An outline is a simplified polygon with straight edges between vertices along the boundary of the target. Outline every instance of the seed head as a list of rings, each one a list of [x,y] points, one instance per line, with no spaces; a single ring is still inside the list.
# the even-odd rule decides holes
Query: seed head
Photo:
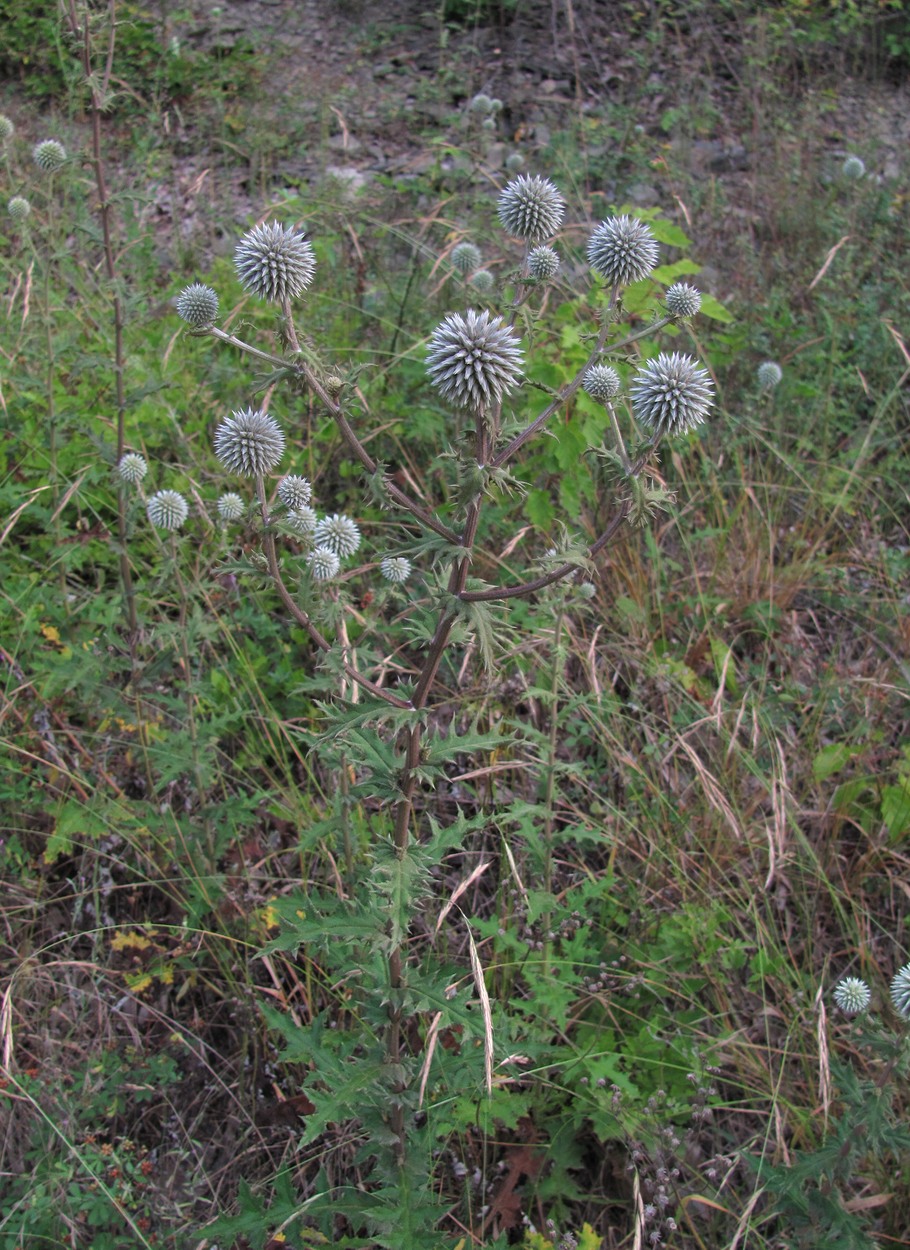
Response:
[[[276,421],[266,413],[247,409],[234,413],[223,421],[216,431],[214,439],[214,450],[217,457],[225,468],[232,472],[249,477],[263,476],[277,466],[283,454],[285,443],[283,432]]]
[[[540,246],[530,251],[528,258],[528,269],[530,276],[540,281],[548,281],[555,277],[560,267],[560,260],[556,251],[548,246]]]
[[[507,184],[498,199],[498,214],[503,227],[509,235],[535,244],[552,237],[560,227],[565,211],[565,202],[557,187],[550,180],[537,176],[522,175]]]
[[[147,473],[148,467],[146,460],[141,454],[130,452],[124,454],[120,459],[117,465],[117,474],[125,484],[137,485],[143,480]]]
[[[891,998],[896,1011],[902,1018],[910,1020],[910,963],[907,963],[896,973],[891,982]]]
[[[340,557],[347,557],[356,553],[361,541],[361,535],[358,527],[352,519],[343,514],[335,514],[321,519],[316,525],[314,537],[317,548],[326,548]]]
[[[233,492],[226,492],[220,496],[217,502],[217,509],[219,516],[224,523],[236,522],[242,518],[246,510],[246,506],[241,496]]]
[[[312,499],[312,489],[310,481],[304,477],[293,475],[288,475],[279,482],[277,491],[280,501],[291,511],[295,511],[309,505]]]
[[[615,369],[609,366],[599,365],[594,365],[585,371],[582,381],[582,386],[585,392],[598,402],[605,403],[618,395],[621,389],[621,378]]]
[[[669,354],[662,353],[640,371],[632,388],[632,408],[637,419],[654,430],[656,434],[681,435],[701,424],[713,402],[713,385],[707,371],[698,367],[692,358],[679,353]]]
[[[0,143],[6,143],[13,135],[15,131],[14,125],[10,118],[4,114],[0,114]]]
[[[865,166],[863,161],[858,157],[854,155],[850,155],[845,160],[842,167],[842,172],[845,177],[852,180],[857,180],[863,177],[865,173]]]
[[[66,163],[67,157],[66,151],[62,144],[55,140],[50,139],[37,143],[33,149],[33,158],[36,164],[44,171],[50,173],[55,173]]]
[[[491,317],[490,312],[469,310],[463,315],[450,313],[436,329],[430,341],[427,364],[431,382],[445,399],[458,407],[479,411],[491,404],[498,404],[504,395],[511,391],[520,378],[523,361],[519,342],[504,325],[501,317]]]
[[[868,1009],[871,999],[871,993],[868,985],[861,979],[854,977],[848,977],[841,980],[835,988],[833,996],[836,1004],[846,1015],[851,1016],[863,1013]]]
[[[213,324],[218,314],[218,298],[216,292],[209,286],[195,282],[183,290],[177,297],[175,304],[178,315],[193,328],[204,328]]]
[[[588,243],[587,256],[591,267],[610,285],[627,285],[647,277],[656,265],[659,257],[658,245],[649,227],[637,218],[622,216],[605,220],[595,230]]]
[[[485,294],[492,290],[495,282],[493,274],[488,269],[478,269],[472,276],[470,280],[471,285],[479,292]]]
[[[684,283],[675,283],[668,288],[665,299],[667,310],[676,320],[681,321],[689,320],[697,314],[701,306],[702,299],[701,294],[697,289]]]
[[[31,207],[30,203],[26,198],[19,196],[15,196],[9,200],[7,207],[8,214],[11,219],[19,225],[26,220],[31,212]]]
[[[152,495],[147,502],[147,514],[150,522],[156,528],[171,531],[179,530],[188,517],[189,507],[186,499],[178,492],[171,490],[162,490]]]
[[[410,574],[412,566],[409,560],[403,557],[386,556],[380,561],[380,570],[384,578],[390,582],[400,584],[406,581]]]
[[[455,246],[452,251],[450,259],[456,270],[465,275],[475,270],[480,266],[482,259],[480,250],[472,243],[465,241]]]
[[[782,369],[776,362],[770,361],[766,361],[759,365],[756,374],[758,382],[762,389],[767,390],[773,390],[778,386],[782,379]]]
[[[280,302],[297,296],[311,284],[315,270],[316,260],[312,247],[304,236],[274,221],[257,226],[243,237],[235,249],[234,260],[237,276],[245,290],[262,299]]]
[[[336,576],[340,567],[340,559],[336,553],[328,548],[317,546],[309,555],[307,559],[312,577],[318,581],[327,581]]]

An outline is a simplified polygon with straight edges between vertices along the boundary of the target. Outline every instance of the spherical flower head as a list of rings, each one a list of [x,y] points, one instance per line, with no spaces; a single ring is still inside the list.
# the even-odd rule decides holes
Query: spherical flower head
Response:
[[[531,250],[528,256],[528,271],[530,276],[539,281],[548,281],[555,277],[560,267],[560,260],[556,251],[550,247],[544,245]]]
[[[863,161],[858,157],[854,155],[850,155],[845,160],[842,167],[842,172],[845,177],[852,180],[857,180],[863,177],[865,173],[865,166]]]
[[[412,567],[410,561],[404,557],[397,557],[387,556],[380,561],[380,570],[383,577],[388,581],[395,584],[404,583],[410,575]]]
[[[335,553],[340,557],[347,557],[353,555],[360,545],[361,535],[358,527],[352,519],[343,514],[333,514],[318,521],[315,530],[314,538],[317,548],[325,548]]]
[[[513,173],[518,173],[524,166],[524,158],[522,154],[518,152],[511,152],[505,161],[505,167],[508,172]]]
[[[486,114],[490,113],[493,108],[493,101],[489,96],[483,93],[477,93],[471,100],[468,107],[471,112]]]
[[[495,131],[497,127],[495,119],[492,115],[483,120],[481,124],[483,129],[489,131]]]
[[[689,320],[697,314],[701,306],[702,299],[701,294],[696,288],[681,282],[670,286],[665,294],[667,312],[675,319],[681,321]]]
[[[67,159],[66,151],[62,144],[55,140],[49,139],[36,144],[33,150],[33,158],[36,164],[45,172],[54,173],[63,167]]]
[[[336,576],[340,567],[340,560],[338,554],[329,548],[316,546],[307,558],[307,560],[313,580],[322,581],[330,580]]]
[[[0,143],[5,143],[13,136],[15,129],[14,125],[11,119],[6,114],[0,114]]]
[[[854,977],[848,977],[841,980],[835,988],[833,996],[836,1004],[846,1015],[851,1016],[861,1014],[867,1010],[871,1001],[871,993],[867,984],[861,979]]]
[[[656,265],[659,258],[658,245],[650,228],[637,218],[623,216],[606,219],[597,228],[589,240],[587,251],[588,261],[592,268],[611,285],[627,285],[647,277]]]
[[[245,235],[235,249],[234,262],[238,278],[246,291],[260,298],[280,303],[298,295],[310,285],[315,271],[316,260],[312,247],[303,235],[274,221],[257,226]]]
[[[494,275],[488,269],[480,269],[471,276],[470,283],[478,292],[485,294],[491,291],[495,283]]]
[[[278,423],[269,414],[247,409],[234,413],[223,421],[216,431],[214,439],[215,455],[228,471],[249,477],[263,476],[278,465],[283,454],[285,443],[284,435]]]
[[[594,598],[596,594],[596,586],[591,581],[585,581],[578,585],[577,590],[581,598],[586,600],[590,600]]]
[[[910,962],[901,968],[892,979],[890,988],[892,1001],[895,1009],[900,1016],[906,1020],[910,1020]]]
[[[520,379],[523,361],[519,342],[504,324],[501,317],[493,317],[486,311],[469,310],[463,315],[450,313],[432,334],[426,363],[431,382],[445,399],[457,407],[479,411],[492,404],[498,404]]]
[[[565,211],[565,202],[557,187],[550,180],[537,176],[522,175],[507,184],[498,199],[498,214],[503,227],[510,236],[522,239],[530,243],[537,243],[552,237],[560,227]]]
[[[175,304],[178,315],[193,328],[204,328],[212,325],[217,317],[218,311],[218,298],[216,292],[210,287],[204,284],[194,283],[183,290],[177,297]]]
[[[316,512],[310,506],[301,506],[300,508],[290,511],[285,518],[285,523],[295,534],[305,538],[310,538],[314,535],[318,520]]]
[[[759,384],[763,390],[774,390],[780,383],[782,379],[782,369],[776,362],[770,361],[766,361],[759,365],[756,376]]]
[[[9,200],[7,207],[9,217],[16,223],[22,223],[27,219],[31,212],[31,207],[30,203],[26,198],[19,196],[15,196]]]
[[[233,492],[226,492],[219,497],[216,505],[219,517],[226,524],[238,521],[242,518],[246,510],[246,506],[241,496]]]
[[[171,490],[162,490],[152,495],[147,502],[147,515],[152,525],[156,528],[171,531],[179,530],[188,517],[189,507],[187,500],[178,492]]]
[[[451,255],[451,262],[458,272],[465,275],[480,267],[482,259],[480,250],[472,243],[465,241],[454,246]]]
[[[144,457],[138,453],[128,452],[121,457],[117,465],[117,473],[122,482],[129,485],[138,485],[144,478],[148,471],[148,466]]]
[[[277,491],[279,499],[290,511],[295,511],[309,505],[312,499],[312,486],[307,478],[295,475],[288,475],[279,482]]]
[[[620,392],[622,387],[620,376],[613,367],[602,365],[593,365],[585,371],[582,380],[582,387],[589,396],[599,402],[604,403],[616,397]]]
[[[674,435],[684,434],[702,423],[713,402],[713,385],[707,370],[698,367],[692,358],[678,353],[668,354],[662,353],[640,371],[632,388],[632,407],[636,418],[659,435],[665,434]]]

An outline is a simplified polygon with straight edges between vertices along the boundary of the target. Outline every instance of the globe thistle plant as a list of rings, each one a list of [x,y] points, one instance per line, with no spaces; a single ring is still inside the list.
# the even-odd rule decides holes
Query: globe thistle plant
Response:
[[[593,365],[585,371],[582,381],[582,387],[586,393],[598,402],[605,403],[619,395],[621,388],[621,378],[615,369],[609,366],[599,365]]]
[[[310,506],[302,506],[289,512],[285,519],[285,523],[295,535],[305,538],[310,538],[314,535],[318,520],[316,512]]]
[[[277,491],[279,499],[290,511],[296,511],[310,504],[312,499],[312,486],[307,478],[295,475],[288,475],[279,482]]]
[[[555,277],[560,267],[560,259],[556,251],[548,246],[544,245],[533,249],[529,253],[527,262],[529,275],[539,281],[548,281]]]
[[[492,404],[500,403],[504,395],[511,391],[521,376],[523,361],[519,343],[500,317],[493,317],[486,311],[469,310],[463,315],[451,314],[435,329],[430,341],[427,364],[431,382],[445,399],[457,407],[479,411]]]
[[[905,1020],[910,1020],[910,962],[901,968],[892,979],[890,989],[892,1002],[897,1013]]]
[[[218,312],[218,298],[216,292],[207,285],[196,283],[186,287],[178,296],[175,302],[177,314],[193,328],[200,329],[211,326],[216,320]]]
[[[0,143],[5,143],[13,136],[15,129],[13,122],[6,114],[0,114]]]
[[[669,354],[661,353],[657,358],[647,363],[637,376],[631,391],[633,412],[637,419],[653,430],[656,436],[684,434],[702,423],[713,402],[713,385],[707,370],[698,367],[693,358],[677,353]]]
[[[482,114],[489,114],[493,108],[493,102],[491,98],[484,93],[477,93],[471,100],[469,104],[469,111]]]
[[[481,265],[482,257],[480,250],[472,242],[464,241],[454,247],[451,254],[451,262],[458,272],[465,275],[475,270]]]
[[[156,528],[171,531],[175,531],[181,528],[188,516],[189,508],[187,500],[178,492],[171,490],[162,490],[152,495],[147,502],[147,514],[150,522]]]
[[[480,269],[471,276],[470,283],[478,292],[485,294],[490,292],[493,288],[495,281],[493,274],[488,269]]]
[[[779,385],[782,379],[782,369],[776,362],[770,361],[766,361],[759,365],[756,374],[758,382],[761,388],[765,390],[773,390]]]
[[[117,465],[117,473],[122,482],[129,485],[138,485],[144,478],[148,471],[148,466],[144,457],[140,453],[128,452],[121,457]]]
[[[522,175],[508,183],[499,196],[498,205],[498,214],[503,227],[510,236],[522,239],[529,243],[538,243],[555,235],[561,225],[565,210],[565,202],[557,187],[550,180],[537,176]]]
[[[216,504],[219,517],[225,524],[236,522],[242,518],[246,510],[246,506],[241,496],[233,492],[226,492],[220,496]]]
[[[523,168],[525,163],[523,155],[518,152],[511,152],[505,160],[505,167],[508,172],[513,173],[517,173]]]
[[[352,519],[343,514],[334,514],[318,521],[315,528],[314,538],[317,548],[328,549],[340,557],[348,557],[354,554],[360,545],[361,535],[358,527]]]
[[[863,177],[865,173],[865,165],[861,158],[855,155],[849,155],[845,160],[842,167],[842,172],[845,177],[852,180],[857,180]]]
[[[8,214],[11,219],[18,224],[23,223],[29,216],[31,212],[31,207],[30,203],[26,198],[19,196],[15,196],[9,200],[7,207]]]
[[[49,173],[54,173],[63,167],[67,159],[67,153],[62,144],[55,140],[49,139],[38,143],[33,147],[33,159],[40,169]]]
[[[316,261],[312,247],[303,235],[276,222],[259,225],[243,236],[234,253],[234,263],[239,280],[246,291],[265,300],[282,303],[298,295],[309,286],[314,276]]]
[[[871,993],[868,985],[861,979],[854,977],[848,977],[841,980],[835,988],[833,996],[836,1004],[845,1015],[852,1016],[864,1013],[869,1007],[871,1000]]]
[[[659,257],[658,245],[650,228],[639,219],[621,215],[604,221],[596,229],[588,242],[587,253],[589,264],[610,285],[628,285],[647,277],[657,264]]]
[[[687,321],[696,315],[700,309],[702,300],[701,293],[695,288],[684,283],[675,283],[668,288],[665,299],[667,311],[676,321]]]
[[[404,557],[385,556],[380,563],[380,570],[383,577],[388,581],[395,584],[404,583],[410,575],[412,567],[410,561]]]
[[[312,576],[317,581],[328,581],[336,576],[340,568],[340,559],[337,553],[329,548],[316,546],[306,559]]]
[[[223,421],[216,431],[214,439],[215,454],[224,467],[231,472],[250,477],[261,477],[275,468],[281,460],[285,445],[284,435],[278,423],[269,415],[263,412],[247,409],[234,413]]]

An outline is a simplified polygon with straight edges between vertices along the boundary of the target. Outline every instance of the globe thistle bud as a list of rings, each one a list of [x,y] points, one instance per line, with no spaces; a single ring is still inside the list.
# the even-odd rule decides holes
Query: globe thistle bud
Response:
[[[26,198],[19,196],[15,196],[9,200],[7,207],[8,214],[11,219],[19,225],[26,220],[31,212],[31,207],[30,203]]]
[[[295,535],[306,538],[310,538],[314,535],[318,520],[316,512],[310,506],[303,506],[289,512],[285,519],[285,523]]]
[[[491,317],[490,312],[469,310],[463,315],[450,313],[432,334],[427,360],[427,368],[431,382],[445,399],[458,407],[479,411],[491,404],[498,404],[520,379],[523,361],[519,342],[504,324],[501,317]]]
[[[336,576],[340,568],[340,558],[334,551],[324,547],[317,547],[308,555],[307,560],[313,580],[322,581],[330,580]]]
[[[560,259],[555,250],[548,246],[540,246],[530,251],[528,258],[528,271],[530,276],[540,281],[548,281],[555,277],[560,267]]]
[[[550,181],[539,176],[522,175],[507,184],[498,199],[498,216],[508,235],[535,243],[552,237],[560,227],[565,211],[565,202],[557,187]]]
[[[845,160],[842,167],[842,172],[845,177],[852,180],[857,180],[863,177],[865,173],[865,166],[863,161],[858,157],[854,155],[849,155]]]
[[[483,129],[487,131],[496,131],[496,120],[491,116],[484,119],[481,124]]]
[[[501,99],[493,97],[490,102],[490,108],[493,113],[497,113],[502,112],[504,106]]]
[[[6,114],[0,114],[0,143],[5,143],[13,136],[15,129],[13,122]]]
[[[508,172],[513,173],[518,173],[524,167],[525,161],[523,155],[518,152],[511,152],[505,161],[505,167]]]
[[[178,492],[171,490],[162,490],[152,495],[147,502],[147,514],[150,522],[155,528],[172,531],[179,530],[188,517],[189,507],[186,499]]]
[[[577,586],[577,590],[580,597],[586,600],[590,600],[594,598],[596,594],[596,586],[591,581],[586,581],[581,583]]]
[[[234,253],[234,263],[239,280],[246,291],[262,299],[279,302],[295,297],[310,285],[315,271],[316,260],[312,247],[304,236],[274,221],[256,227],[243,236]]]
[[[67,159],[67,153],[62,144],[55,140],[49,139],[36,144],[33,149],[33,158],[36,164],[45,172],[54,173],[63,167]]]
[[[910,962],[901,968],[892,979],[890,989],[892,1001],[895,1009],[902,1018],[910,1020]]]
[[[589,241],[587,251],[588,261],[592,268],[611,285],[627,285],[647,277],[656,265],[659,257],[658,245],[649,227],[637,218],[622,216],[603,221],[594,232]]]
[[[779,385],[782,379],[782,369],[776,362],[770,361],[766,361],[759,365],[756,375],[760,387],[765,390],[773,390]]]
[[[689,320],[697,314],[701,306],[702,299],[701,294],[696,288],[681,282],[671,285],[667,290],[665,299],[667,310],[674,319],[680,321]]]
[[[622,384],[618,373],[613,367],[602,365],[593,365],[585,371],[582,381],[582,387],[587,394],[600,403],[605,403],[614,398],[620,393]]]
[[[324,381],[324,385],[326,390],[330,396],[335,397],[340,393],[344,386],[344,378],[334,374],[326,377]]]
[[[649,361],[639,373],[632,388],[632,408],[637,419],[654,430],[655,434],[683,435],[702,423],[713,402],[713,385],[707,371],[698,367],[692,358],[679,353],[669,354],[661,353],[656,359]]]
[[[851,1016],[863,1013],[868,1009],[871,1001],[871,993],[867,984],[861,979],[854,977],[848,977],[841,980],[835,988],[833,996],[836,1004],[846,1015]]]
[[[226,524],[238,521],[242,518],[246,510],[246,506],[241,496],[233,492],[226,492],[220,496],[217,502],[217,509],[220,519]]]
[[[477,93],[471,100],[468,107],[471,112],[487,114],[491,112],[493,107],[493,102],[489,96],[483,93]]]
[[[312,499],[312,486],[307,478],[294,475],[288,475],[279,482],[277,491],[280,501],[291,511],[295,511],[309,505]]]
[[[209,286],[195,282],[183,290],[177,297],[175,304],[178,315],[193,328],[201,329],[213,325],[218,313],[218,298],[216,292]]]
[[[329,549],[340,557],[349,557],[356,552],[361,542],[361,535],[358,527],[352,519],[343,514],[334,514],[318,521],[315,530],[314,538],[317,548]]]
[[[412,567],[410,561],[403,557],[385,556],[380,563],[380,570],[383,576],[387,581],[397,584],[404,583],[410,575]]]
[[[456,245],[452,250],[450,259],[455,269],[460,273],[465,275],[477,269],[481,264],[482,258],[480,250],[472,243],[465,241]]]
[[[264,476],[278,465],[284,452],[285,442],[284,434],[276,421],[264,412],[247,409],[234,413],[223,421],[216,431],[214,439],[214,451],[221,464],[231,472],[250,477]]]
[[[140,453],[128,452],[121,457],[117,465],[117,473],[122,482],[129,485],[138,485],[144,478],[148,471],[148,466],[144,457]]]
[[[478,269],[472,276],[470,280],[471,285],[480,293],[485,294],[489,293],[494,287],[495,281],[493,274],[488,269]]]

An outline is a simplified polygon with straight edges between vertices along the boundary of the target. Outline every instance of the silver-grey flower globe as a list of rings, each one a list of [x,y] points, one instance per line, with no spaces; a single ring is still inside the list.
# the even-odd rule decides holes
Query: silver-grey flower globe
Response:
[[[494,275],[488,269],[478,269],[472,276],[469,283],[479,292],[483,294],[489,293],[493,289],[495,282]]]
[[[593,365],[585,371],[582,380],[582,387],[586,393],[598,402],[605,403],[617,396],[621,390],[621,380],[617,371],[613,367],[602,365]]]
[[[49,139],[36,144],[33,149],[33,158],[36,164],[44,171],[50,173],[56,172],[63,167],[67,159],[67,153],[62,144],[55,140]]]
[[[862,979],[854,977],[842,978],[835,988],[833,996],[836,1004],[845,1015],[852,1016],[865,1012],[869,1007],[871,1000],[871,993],[869,987]]]
[[[225,523],[232,523],[241,519],[246,511],[246,506],[241,496],[233,492],[226,492],[219,497],[217,504],[217,509],[220,519]]]
[[[314,534],[318,520],[316,512],[310,506],[301,506],[300,508],[290,511],[285,518],[285,523],[295,535],[305,538],[311,538]]]
[[[194,283],[182,290],[175,301],[176,310],[179,316],[193,328],[203,328],[213,325],[218,314],[218,298],[216,292],[209,286],[199,283]]]
[[[519,342],[499,317],[494,317],[487,311],[468,310],[465,314],[449,314],[433,333],[429,345],[427,367],[431,382],[445,399],[457,407],[478,411],[501,402],[503,396],[512,390],[521,377],[523,360]]]
[[[695,288],[685,283],[680,282],[672,285],[667,290],[665,299],[667,311],[678,321],[685,321],[691,319],[699,312],[702,301],[701,293]]]
[[[29,201],[25,197],[19,196],[14,196],[9,201],[7,207],[8,214],[11,219],[19,225],[28,218],[31,212],[31,206]]]
[[[557,232],[562,222],[565,211],[565,202],[557,187],[549,180],[538,176],[522,175],[508,183],[498,198],[498,215],[503,227],[510,236],[532,243],[538,243],[550,238]]]
[[[262,299],[280,303],[295,297],[309,286],[314,276],[316,260],[312,247],[304,235],[271,221],[258,226],[243,236],[234,253],[234,263],[239,280],[246,291]]]
[[[187,500],[178,492],[171,490],[162,490],[152,495],[147,502],[147,514],[150,522],[155,528],[171,531],[179,530],[188,517],[189,507]]]
[[[148,471],[148,466],[144,457],[140,453],[128,452],[121,457],[117,465],[117,474],[124,483],[130,485],[138,485],[144,478]]]
[[[248,477],[260,477],[273,470],[281,460],[285,445],[284,435],[278,423],[269,415],[261,411],[246,409],[232,414],[217,428],[214,439],[215,454],[224,467],[230,471]]]
[[[597,228],[589,240],[587,251],[588,263],[610,285],[628,285],[647,277],[655,267],[659,258],[658,244],[650,228],[639,219],[625,216],[606,219]]]
[[[453,248],[450,259],[453,265],[458,272],[465,275],[477,269],[481,265],[482,257],[479,247],[468,241],[463,241]]]
[[[779,385],[782,379],[782,370],[779,364],[773,361],[766,361],[759,365],[756,374],[758,382],[761,388],[767,390],[773,390]]]
[[[648,362],[637,376],[631,390],[633,413],[639,421],[653,430],[656,435],[680,435],[702,424],[713,402],[713,384],[707,371],[699,366],[691,357],[678,353],[661,353],[657,358]]]
[[[892,1002],[897,1013],[906,1020],[910,1020],[910,962],[901,968],[892,979],[890,989]]]
[[[348,557],[354,554],[360,545],[361,535],[358,527],[352,519],[343,514],[333,514],[318,521],[315,530],[314,538],[317,548],[325,548],[336,553],[340,558]]]
[[[291,512],[310,505],[312,498],[312,487],[310,482],[307,478],[296,475],[288,475],[279,482],[277,491],[279,499]]]
[[[327,581],[336,576],[340,568],[340,559],[337,553],[325,547],[317,547],[306,557],[313,579],[319,581]]]
[[[544,245],[533,249],[529,253],[527,262],[529,275],[539,281],[548,281],[555,277],[560,268],[560,259],[558,253],[551,247]]]
[[[412,566],[410,561],[406,557],[385,556],[380,563],[380,570],[383,577],[388,581],[395,584],[404,583],[410,575]]]
[[[13,122],[6,114],[0,114],[0,143],[5,143],[13,136],[15,129]]]
[[[861,158],[855,155],[850,155],[845,160],[842,167],[842,172],[845,177],[852,180],[857,180],[861,178],[865,175],[865,165]]]

